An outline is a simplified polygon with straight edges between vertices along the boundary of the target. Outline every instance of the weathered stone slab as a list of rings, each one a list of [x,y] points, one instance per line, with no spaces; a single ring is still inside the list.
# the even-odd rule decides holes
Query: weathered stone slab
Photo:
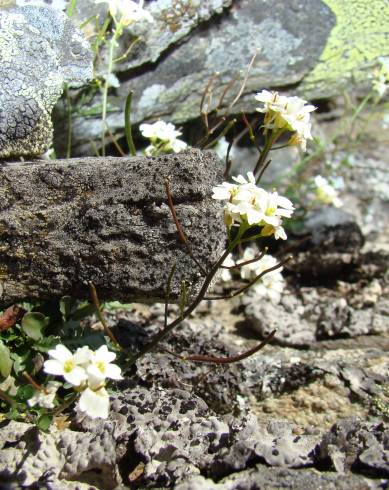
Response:
[[[172,286],[172,299],[178,299],[182,280],[192,286],[192,294],[202,282],[198,269],[180,241],[167,203],[165,179],[170,179],[170,186],[178,217],[190,242],[194,256],[205,268],[217,259],[223,248],[225,239],[221,205],[211,198],[211,189],[221,178],[221,165],[216,155],[209,151],[192,150],[183,153],[153,158],[138,157],[128,158],[90,158],[53,161],[42,163],[11,164],[0,169],[0,273],[1,289],[0,306],[25,299],[50,298],[67,294],[80,298],[88,297],[88,282],[93,281],[102,299],[149,301],[164,300],[167,279],[174,263],[177,267]]]

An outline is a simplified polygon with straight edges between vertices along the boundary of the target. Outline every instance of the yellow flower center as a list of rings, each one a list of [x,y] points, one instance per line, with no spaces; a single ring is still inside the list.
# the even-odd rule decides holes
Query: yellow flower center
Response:
[[[71,358],[70,360],[65,361],[64,366],[64,371],[67,373],[71,372],[74,368],[74,362]]]
[[[105,363],[102,361],[98,361],[96,364],[97,368],[103,373],[105,373]]]

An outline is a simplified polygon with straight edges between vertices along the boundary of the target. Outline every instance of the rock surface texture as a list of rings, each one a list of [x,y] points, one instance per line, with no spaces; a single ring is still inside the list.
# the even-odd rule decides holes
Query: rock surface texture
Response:
[[[193,295],[202,282],[199,270],[180,241],[167,201],[165,179],[169,180],[172,195],[178,217],[191,245],[193,254],[204,267],[210,266],[221,254],[226,239],[221,204],[212,199],[212,187],[221,181],[221,165],[215,153],[191,150],[184,153],[153,158],[89,158],[38,163],[12,164],[0,168],[0,229],[1,305],[29,298],[48,298],[70,294],[75,297],[88,297],[88,281],[93,282],[102,298],[144,301],[164,300],[167,280],[173,265],[177,266],[171,293],[172,301],[179,296],[182,280],[187,281]]]
[[[35,156],[43,154],[51,145],[52,135],[51,112],[61,94],[65,82],[85,82],[92,77],[92,54],[88,43],[81,32],[74,26],[66,15],[57,9],[33,6],[4,8],[0,10],[0,159],[10,159],[22,156]]]

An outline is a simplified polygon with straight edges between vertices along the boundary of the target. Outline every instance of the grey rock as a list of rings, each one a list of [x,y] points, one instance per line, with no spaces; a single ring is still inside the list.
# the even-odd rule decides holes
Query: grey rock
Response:
[[[4,9],[0,10],[0,159],[13,158],[20,156],[34,156],[42,154],[49,148],[52,138],[51,112],[62,92],[64,82],[84,82],[92,77],[92,55],[89,45],[81,33],[61,11],[51,8],[31,6]]]
[[[269,301],[258,301],[253,290],[250,290],[242,301],[245,306],[245,315],[248,326],[258,333],[264,338],[276,329],[275,340],[282,345],[295,346],[305,346],[310,345],[316,341],[316,325],[311,319],[309,313],[309,309],[305,307],[301,300],[291,294],[284,294],[279,305],[275,305]]]
[[[198,26],[216,16],[222,14],[225,9],[231,6],[233,0],[181,0],[177,1],[165,0],[157,0],[146,6],[155,21],[150,25],[147,21],[136,23],[124,33],[119,42],[122,48],[122,52],[125,53],[131,41],[135,36],[139,37],[139,41],[126,59],[121,61],[116,68],[119,73],[149,63],[155,63],[169,47],[179,43]]]
[[[149,159],[145,157],[123,158],[92,158],[8,165],[0,168],[0,230],[1,238],[0,262],[2,270],[0,304],[12,303],[23,298],[59,297],[67,294],[81,298],[89,297],[88,282],[93,281],[102,299],[111,298],[124,301],[164,301],[167,279],[175,262],[177,266],[171,290],[171,301],[178,301],[182,279],[193,285],[189,295],[195,295],[204,280],[179,237],[167,203],[165,179],[169,177],[172,195],[178,217],[191,245],[193,254],[204,267],[209,267],[220,256],[224,246],[226,233],[222,215],[222,205],[211,198],[213,186],[221,180],[219,162],[214,152],[191,151]]]
[[[322,460],[330,459],[337,472],[344,473],[350,471],[359,471],[373,474],[376,476],[389,477],[389,464],[388,460],[389,450],[389,429],[382,423],[378,423],[374,424],[352,419],[346,419],[334,425],[328,433],[324,435],[319,451],[319,459]]]
[[[69,430],[58,431],[54,430],[49,433],[40,432],[37,428],[29,424],[12,421],[0,431],[0,445],[2,449],[0,456],[0,476],[2,483],[18,483],[23,489],[36,483],[47,484],[49,488],[77,488],[81,489],[90,488],[114,488],[120,481],[116,466],[116,443],[113,437],[113,425],[106,422],[99,433],[82,433]],[[79,479],[89,486],[73,486],[71,482]]]
[[[174,486],[175,490],[256,490],[260,489],[273,490],[285,489],[298,490],[305,490],[308,488],[319,488],[325,490],[348,490],[352,488],[356,490],[366,490],[376,488],[382,488],[379,483],[369,479],[354,475],[342,475],[332,472],[321,472],[311,469],[300,469],[296,471],[284,468],[274,468],[261,465],[256,465],[255,467],[242,471],[234,473],[216,483],[201,476],[194,476],[189,478],[183,482]]]

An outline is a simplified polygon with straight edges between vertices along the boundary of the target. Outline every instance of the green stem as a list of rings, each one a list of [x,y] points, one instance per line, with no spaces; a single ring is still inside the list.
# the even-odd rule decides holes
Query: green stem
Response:
[[[133,91],[130,91],[126,99],[125,108],[125,130],[126,138],[129,149],[132,156],[136,156],[136,149],[134,144],[132,135],[131,116],[131,108]]]
[[[66,83],[65,87],[66,105],[67,105],[66,110],[67,108],[67,141],[66,158],[70,158],[71,157],[72,135],[72,108],[70,95],[68,86]]]
[[[109,44],[109,49],[108,68],[103,89],[102,112],[102,133],[101,137],[102,151],[101,150],[102,156],[105,156],[105,135],[107,126],[106,121],[107,111],[107,107],[109,84],[109,78],[112,72],[113,68],[114,51],[115,49],[116,41],[119,36],[118,34],[118,30],[116,29],[112,38]]]
[[[273,130],[270,136],[271,137],[266,138],[265,144],[263,149],[260,155],[254,170],[254,172],[253,170],[254,176],[262,169],[262,167],[265,163],[267,157],[273,145],[281,135],[284,131],[283,129],[276,131]]]

